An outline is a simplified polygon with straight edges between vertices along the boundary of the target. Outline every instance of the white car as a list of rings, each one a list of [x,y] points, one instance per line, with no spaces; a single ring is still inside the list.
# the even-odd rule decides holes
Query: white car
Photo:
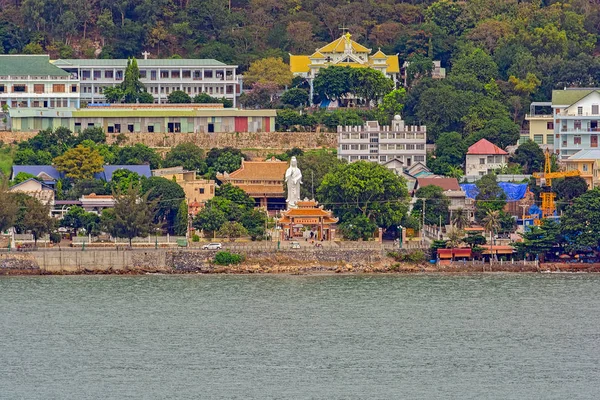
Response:
[[[215,250],[222,249],[222,244],[220,243],[210,243],[203,246],[202,245],[202,249],[209,250]]]

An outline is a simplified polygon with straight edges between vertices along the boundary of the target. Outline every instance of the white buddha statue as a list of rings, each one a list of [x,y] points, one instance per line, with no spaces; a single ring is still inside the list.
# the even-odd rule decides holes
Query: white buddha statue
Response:
[[[302,183],[302,174],[300,170],[297,166],[297,160],[295,156],[291,157],[290,167],[286,170],[285,177],[285,181],[287,185],[288,192],[286,201],[288,205],[288,209],[296,207],[296,203],[300,200],[300,186]]]

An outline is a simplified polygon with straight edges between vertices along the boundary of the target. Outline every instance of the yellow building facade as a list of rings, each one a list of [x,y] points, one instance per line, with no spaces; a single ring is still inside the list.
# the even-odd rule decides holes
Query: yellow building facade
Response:
[[[593,149],[595,150],[582,150],[562,161],[564,163],[566,171],[578,170],[580,173],[580,177],[585,180],[590,190],[600,185],[599,169],[600,157],[600,150]]]
[[[192,204],[198,203],[202,207],[206,202],[214,197],[215,193],[215,180],[199,179],[198,180],[195,171],[186,171],[180,167],[175,167],[171,168],[165,168],[152,171],[153,176],[159,176],[169,180],[173,180],[184,190],[186,202],[189,208]]]
[[[290,69],[294,76],[301,76],[308,80],[310,87],[310,97],[311,103],[314,94],[313,81],[321,68],[326,68],[330,66],[347,66],[355,68],[372,68],[381,72],[392,80],[397,84],[400,73],[400,69],[398,55],[386,55],[380,50],[371,55],[372,50],[362,45],[351,39],[352,34],[346,33],[334,41],[318,49],[311,55],[294,55],[290,54]]]

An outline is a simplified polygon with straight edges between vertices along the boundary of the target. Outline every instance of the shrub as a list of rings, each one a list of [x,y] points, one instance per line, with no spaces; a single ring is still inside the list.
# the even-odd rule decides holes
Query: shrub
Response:
[[[199,235],[195,234],[193,234],[192,239],[193,242],[199,242],[200,240],[200,239]]]
[[[240,264],[245,258],[241,255],[224,251],[220,251],[216,253],[214,259],[214,263],[219,265],[223,265]]]
[[[56,232],[51,232],[49,236],[51,242],[54,243],[60,243],[62,238],[60,233]]]
[[[420,263],[426,261],[426,254],[421,250],[414,250],[412,251],[406,251],[400,252],[392,251],[387,253],[388,257],[394,258],[396,261],[401,262]]]

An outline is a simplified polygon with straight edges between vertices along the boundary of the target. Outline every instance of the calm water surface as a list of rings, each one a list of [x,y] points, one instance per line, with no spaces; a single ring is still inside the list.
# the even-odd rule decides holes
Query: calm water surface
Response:
[[[478,399],[600,399],[600,275],[385,276],[270,276],[12,277],[0,278],[0,399]]]

